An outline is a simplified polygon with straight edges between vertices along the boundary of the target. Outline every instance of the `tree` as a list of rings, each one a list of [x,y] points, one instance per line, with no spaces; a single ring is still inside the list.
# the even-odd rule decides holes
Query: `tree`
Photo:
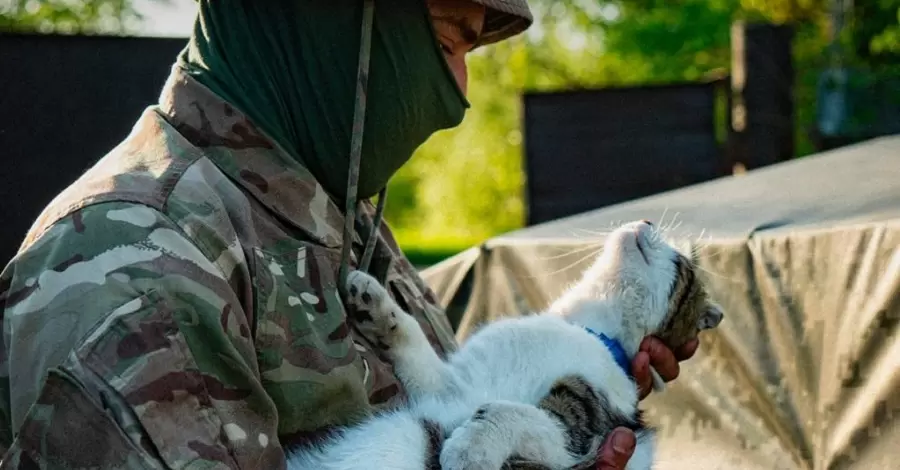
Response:
[[[852,26],[854,35],[849,39],[856,55],[880,64],[900,62],[900,0],[857,0],[854,5],[853,10]]]
[[[134,3],[130,0],[0,0],[0,31],[33,33],[90,34],[120,34],[134,31],[143,18],[134,7]],[[154,0],[164,2],[170,0]]]

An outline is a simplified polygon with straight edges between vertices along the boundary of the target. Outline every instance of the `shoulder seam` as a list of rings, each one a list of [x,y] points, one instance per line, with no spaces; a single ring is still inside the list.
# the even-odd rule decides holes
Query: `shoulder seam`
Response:
[[[112,191],[81,198],[72,203],[51,211],[47,214],[43,214],[34,222],[34,226],[43,219],[43,227],[39,232],[33,233],[29,232],[22,244],[19,251],[40,238],[51,228],[56,225],[59,221],[77,211],[99,204],[120,202],[145,206],[165,215],[169,199],[176,185],[184,175],[186,170],[200,160],[199,157],[192,160],[175,160],[161,177],[162,189],[155,197],[149,198],[147,194],[134,191]]]
[[[184,227],[180,224],[164,211],[159,208],[143,202],[118,199],[113,200],[94,201],[79,208],[77,210],[87,209],[87,208],[104,204],[121,203],[145,207],[153,211],[160,216],[160,218],[171,224],[172,228],[177,229],[177,232],[193,245],[197,247],[207,261],[208,261],[214,266],[224,279],[228,279],[225,273],[222,269],[209,254],[211,250],[203,243],[190,235],[185,231]],[[55,221],[54,223],[47,225],[48,229],[54,226],[64,217],[71,214],[70,212]],[[34,237],[34,240],[39,239],[47,230]]]
[[[175,220],[169,215],[167,210],[162,210],[156,209],[163,217],[176,227],[177,227],[179,232],[189,241],[198,248],[198,249],[209,262],[221,273],[223,278],[227,281],[228,277],[222,267],[218,265],[217,260],[209,255],[212,251],[206,243],[190,235],[185,229],[183,225]],[[168,197],[164,207],[168,209]],[[173,189],[178,180],[176,180],[172,188]],[[223,241],[228,242],[228,240],[224,240]],[[171,191],[169,193],[171,196]]]
[[[198,249],[202,254],[216,269],[222,276],[222,278],[228,283],[228,277],[225,272],[210,255],[211,250],[209,248],[206,244],[195,238],[190,236],[181,224],[170,217],[166,212],[156,209],[154,209],[166,220],[174,226],[183,237]]]

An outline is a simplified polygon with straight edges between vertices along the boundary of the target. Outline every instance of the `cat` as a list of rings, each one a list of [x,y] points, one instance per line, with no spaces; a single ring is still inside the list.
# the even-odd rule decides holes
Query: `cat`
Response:
[[[415,319],[400,309],[377,280],[360,271],[351,271],[347,281],[348,301],[369,320],[368,333],[386,351],[409,398],[403,407],[378,414],[356,426],[345,428],[321,445],[288,452],[288,470],[347,470],[367,468],[402,470],[461,470],[568,469],[591,464],[606,434],[622,425],[635,431],[638,445],[626,469],[641,470],[652,468],[655,434],[640,418],[638,389],[630,375],[630,362],[644,337],[652,333],[674,348],[698,336],[699,331],[717,327],[723,318],[722,308],[709,299],[690,259],[665,242],[650,221],[636,221],[620,226],[608,235],[601,254],[578,281],[541,314],[501,319],[481,328],[444,361],[435,353]]]

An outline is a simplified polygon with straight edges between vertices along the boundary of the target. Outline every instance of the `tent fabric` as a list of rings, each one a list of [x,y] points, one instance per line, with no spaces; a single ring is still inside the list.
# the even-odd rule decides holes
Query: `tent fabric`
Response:
[[[723,306],[726,316],[719,329],[703,333],[701,351],[682,366],[681,376],[665,393],[652,395],[643,403],[649,422],[660,428],[659,469],[898,469],[900,433],[900,243],[900,138],[882,138],[543,224],[498,237],[422,272],[447,307],[461,342],[482,324],[509,315],[524,315],[544,308],[581,274],[601,247],[605,233],[619,223],[647,218],[666,227],[678,245],[699,247],[696,262],[712,296]]]

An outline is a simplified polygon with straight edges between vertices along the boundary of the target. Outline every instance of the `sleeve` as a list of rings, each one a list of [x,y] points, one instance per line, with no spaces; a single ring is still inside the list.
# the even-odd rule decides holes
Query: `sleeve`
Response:
[[[192,240],[171,219],[151,208],[129,203],[103,203],[79,210],[50,227],[34,244],[19,254],[2,274],[3,346],[0,352],[0,446],[5,453],[1,468],[283,468],[284,454],[278,442],[276,409],[261,385],[248,316],[234,287],[242,252],[210,233]]]

